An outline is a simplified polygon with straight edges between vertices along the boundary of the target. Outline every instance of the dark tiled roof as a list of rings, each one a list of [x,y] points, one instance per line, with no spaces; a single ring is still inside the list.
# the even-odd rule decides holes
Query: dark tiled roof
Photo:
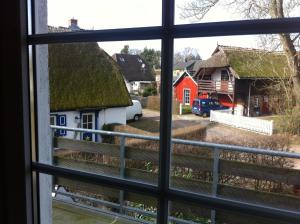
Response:
[[[180,62],[174,65],[173,70],[187,70],[192,76],[199,68],[199,64],[203,61],[201,60],[189,60],[191,61],[184,62]]]
[[[183,62],[179,62],[175,64],[174,63],[173,69],[176,70],[186,70],[184,69],[189,70],[186,68],[193,68],[193,65],[199,60],[189,60],[191,61]]]
[[[127,81],[155,81],[155,74],[154,69],[145,62],[139,55],[121,54],[114,54],[113,57],[121,69],[122,72],[124,76]]]

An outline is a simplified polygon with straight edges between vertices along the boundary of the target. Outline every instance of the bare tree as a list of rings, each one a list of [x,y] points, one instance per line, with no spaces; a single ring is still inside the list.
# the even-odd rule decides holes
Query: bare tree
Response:
[[[184,18],[202,20],[209,11],[213,8],[218,5],[222,5],[227,8],[233,8],[236,13],[242,14],[246,18],[256,19],[269,18],[273,18],[277,19],[284,18],[291,16],[298,7],[299,10],[300,4],[300,0],[230,0],[191,0],[182,6],[180,6],[181,10],[181,17]],[[297,54],[297,45],[299,48],[299,34],[293,35],[286,33],[278,34],[278,38],[281,49],[283,50],[286,56],[289,66],[291,70],[291,77],[293,84],[293,92],[298,108],[300,105],[300,62],[299,54]]]
[[[201,58],[196,48],[187,47],[183,49],[184,50],[180,52],[176,52],[174,55],[174,64],[176,64],[182,62],[186,62],[192,60],[201,60]]]

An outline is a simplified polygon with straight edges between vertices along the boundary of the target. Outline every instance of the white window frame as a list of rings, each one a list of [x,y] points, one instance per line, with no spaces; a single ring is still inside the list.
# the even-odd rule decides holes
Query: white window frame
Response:
[[[92,128],[91,129],[95,128],[94,127],[94,114],[92,113],[82,113],[81,118],[81,128],[86,129],[90,129],[88,128],[84,128],[83,125],[83,124],[87,124],[87,126],[90,124],[92,124]],[[87,122],[84,123],[83,120],[84,120],[83,118],[84,116],[88,116],[86,117],[88,118],[90,115],[92,119],[92,121],[90,121],[87,119]]]
[[[190,88],[184,88],[183,91],[183,104],[186,105],[190,105],[190,100],[191,92]],[[185,94],[188,93],[188,95]]]
[[[56,119],[56,115],[50,115],[50,125],[56,125],[57,124]],[[51,120],[54,119],[53,121],[54,121],[52,124]]]

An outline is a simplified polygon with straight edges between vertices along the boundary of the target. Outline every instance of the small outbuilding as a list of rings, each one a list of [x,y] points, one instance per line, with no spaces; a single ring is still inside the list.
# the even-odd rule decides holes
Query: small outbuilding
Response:
[[[196,82],[190,74],[186,71],[185,71],[181,73],[178,78],[174,81],[173,86],[174,95],[177,101],[183,105],[193,106],[192,105],[193,101],[198,95],[198,87]]]

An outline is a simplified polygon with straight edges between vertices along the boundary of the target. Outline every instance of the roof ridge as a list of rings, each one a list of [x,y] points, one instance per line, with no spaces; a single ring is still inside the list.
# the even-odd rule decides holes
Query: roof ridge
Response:
[[[221,47],[224,51],[225,53],[226,49],[226,48],[230,50],[243,51],[249,51],[254,52],[252,51],[263,53],[281,54],[285,54],[284,53],[283,51],[274,51],[263,49],[254,48],[250,48],[234,46],[222,45],[218,45],[218,47]]]
[[[59,26],[54,26],[48,25],[48,32],[71,32],[86,31],[86,29],[81,29],[81,28],[78,30],[73,30],[73,29],[69,27]]]

